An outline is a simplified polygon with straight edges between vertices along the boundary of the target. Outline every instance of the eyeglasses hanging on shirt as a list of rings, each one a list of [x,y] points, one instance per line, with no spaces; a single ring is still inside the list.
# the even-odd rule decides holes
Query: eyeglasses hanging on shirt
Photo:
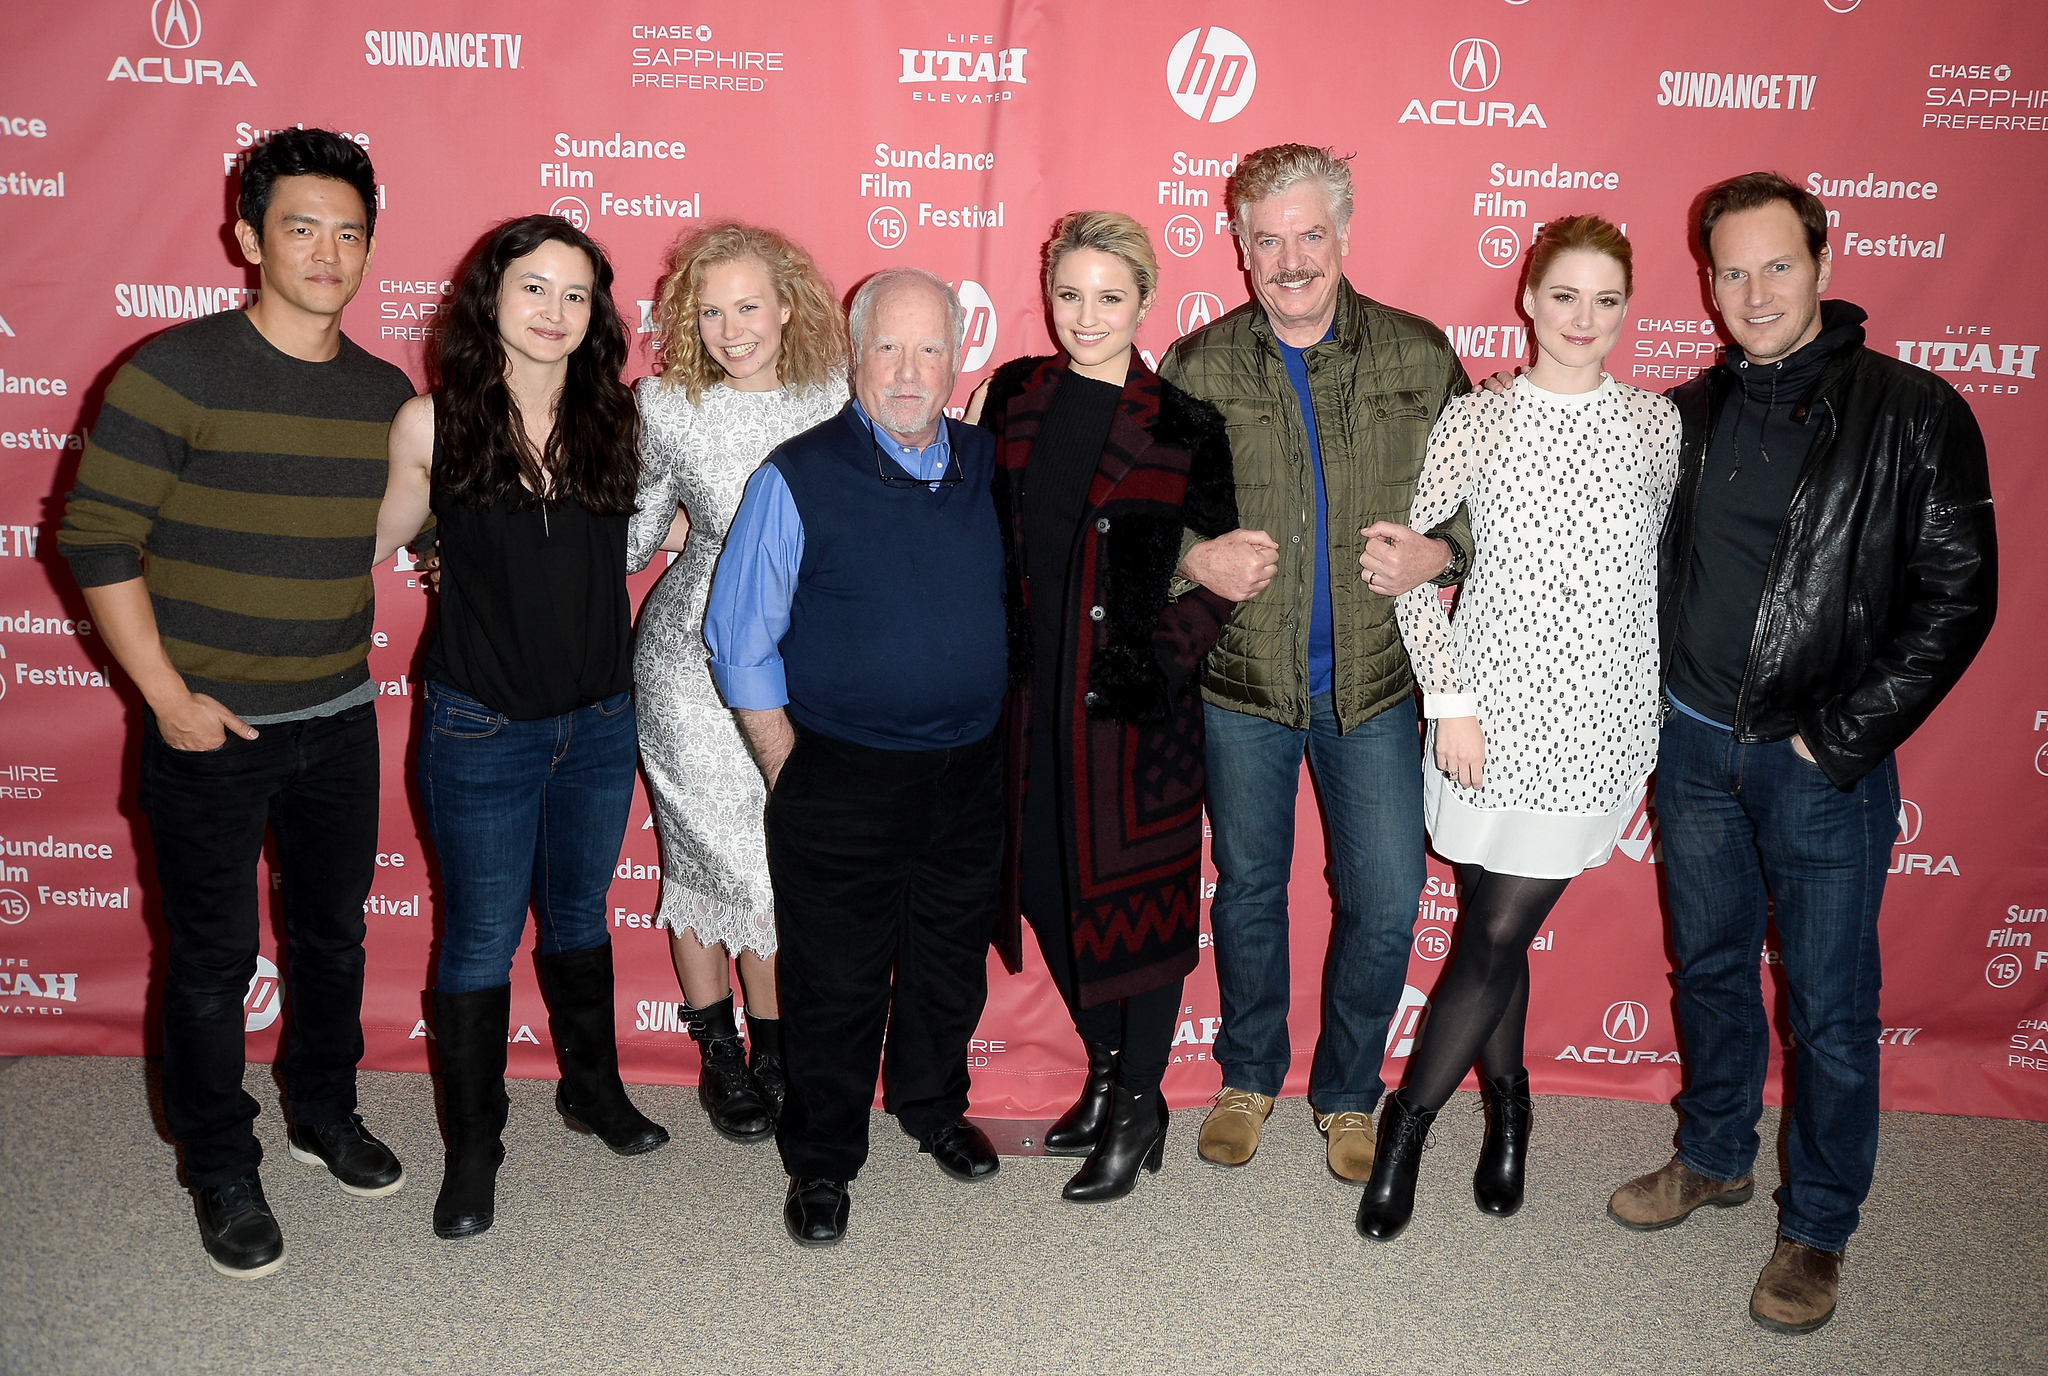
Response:
[[[964,481],[964,472],[959,470],[957,458],[949,450],[946,469],[938,478],[923,478],[887,472],[883,453],[871,427],[869,433],[877,464],[877,476],[884,486],[893,489],[905,489],[920,487],[935,490],[956,486]]]

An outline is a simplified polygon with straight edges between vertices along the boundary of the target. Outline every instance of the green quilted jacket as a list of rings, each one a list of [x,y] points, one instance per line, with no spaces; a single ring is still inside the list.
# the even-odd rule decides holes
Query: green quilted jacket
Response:
[[[1466,374],[1438,326],[1363,296],[1341,281],[1333,337],[1305,351],[1330,513],[1324,544],[1329,562],[1336,651],[1333,698],[1343,733],[1412,695],[1414,681],[1389,598],[1369,591],[1360,576],[1361,528],[1381,519],[1406,524],[1432,426],[1446,402],[1471,390]],[[1203,688],[1207,701],[1301,730],[1310,724],[1308,649],[1313,584],[1314,477],[1300,409],[1263,308],[1254,300],[1173,344],[1158,368],[1159,376],[1219,409],[1228,427],[1242,527],[1267,531],[1279,544],[1279,572],[1265,592],[1240,606],[1207,660]],[[1473,545],[1463,507],[1433,533],[1460,548],[1454,567],[1468,569]]]

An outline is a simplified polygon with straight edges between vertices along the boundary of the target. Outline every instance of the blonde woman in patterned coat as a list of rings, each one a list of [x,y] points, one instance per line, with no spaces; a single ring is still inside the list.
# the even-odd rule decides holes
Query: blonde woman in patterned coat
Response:
[[[1528,995],[1527,948],[1572,877],[1607,860],[1657,754],[1657,542],[1676,478],[1680,431],[1677,409],[1661,396],[1616,383],[1601,368],[1624,323],[1632,282],[1630,244],[1612,224],[1589,214],[1548,223],[1531,249],[1522,304],[1537,346],[1534,366],[1504,392],[1479,391],[1449,403],[1435,425],[1410,520],[1421,531],[1467,506],[1476,553],[1453,621],[1429,584],[1398,598],[1396,612],[1431,721],[1425,759],[1425,818],[1436,852],[1458,865],[1462,903],[1458,949],[1438,987],[1403,1088],[1386,1099],[1377,1158],[1356,1219],[1361,1234],[1382,1242],[1397,1236],[1411,1218],[1418,1161],[1432,1120],[1477,1058],[1489,1117],[1473,1191],[1480,1210],[1502,1217],[1521,1205],[1531,1099],[1522,1054]]]
[[[673,959],[685,999],[681,1013],[703,1056],[698,1095],[716,1130],[735,1140],[761,1140],[773,1133],[784,1093],[774,955],[777,941],[763,830],[765,784],[710,676],[701,632],[712,574],[748,478],[775,446],[840,411],[847,399],[845,317],[830,286],[807,253],[776,231],[727,222],[708,225],[685,236],[672,251],[655,312],[661,371],[636,387],[642,419],[641,484],[629,534],[628,569],[644,569],[659,548],[675,557],[642,608],[634,666],[642,759],[654,805],[663,857],[659,925],[670,930]],[[730,980],[737,957],[752,1051],[750,1064],[737,1024]]]

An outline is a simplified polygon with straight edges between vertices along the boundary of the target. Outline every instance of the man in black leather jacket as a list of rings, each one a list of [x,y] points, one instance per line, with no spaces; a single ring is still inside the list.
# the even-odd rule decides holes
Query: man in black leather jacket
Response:
[[[1864,347],[1863,310],[1819,297],[1830,277],[1825,211],[1817,199],[1772,173],[1752,173],[1712,187],[1701,203],[1700,234],[1730,346],[1724,362],[1673,391],[1685,424],[1680,477],[1661,546],[1661,640],[1668,713],[1660,744],[1657,792],[1687,1076],[1677,1154],[1666,1167],[1623,1185],[1608,1206],[1614,1221],[1638,1231],[1671,1227],[1701,1205],[1734,1206],[1750,1198],[1770,1034],[1758,974],[1767,918],[1777,928],[1798,1051],[1777,1245],[1751,1296],[1751,1317],[1777,1332],[1810,1332],[1834,1314],[1843,1251],[1873,1177],[1878,1125],[1879,911],[1900,804],[1894,753],[1956,683],[1989,633],[1996,598],[1995,541],[1984,442],[1966,401],[1936,375]]]

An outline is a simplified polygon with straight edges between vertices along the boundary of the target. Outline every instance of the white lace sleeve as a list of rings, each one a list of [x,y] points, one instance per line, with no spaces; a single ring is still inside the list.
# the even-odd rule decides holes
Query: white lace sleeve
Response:
[[[635,386],[641,413],[640,472],[635,514],[629,519],[627,565],[628,573],[638,573],[652,561],[675,516],[679,499],[685,438],[679,421],[689,409],[678,392],[673,403],[662,393],[657,379],[647,378]]]
[[[1511,398],[1481,390],[1453,400],[1441,412],[1431,434],[1410,517],[1410,528],[1426,533],[1448,518],[1474,494],[1483,466],[1505,434]],[[1434,584],[1426,582],[1396,599],[1396,619],[1416,676],[1423,689],[1425,717],[1477,715],[1477,696],[1466,691],[1466,680],[1456,660],[1449,620]]]

